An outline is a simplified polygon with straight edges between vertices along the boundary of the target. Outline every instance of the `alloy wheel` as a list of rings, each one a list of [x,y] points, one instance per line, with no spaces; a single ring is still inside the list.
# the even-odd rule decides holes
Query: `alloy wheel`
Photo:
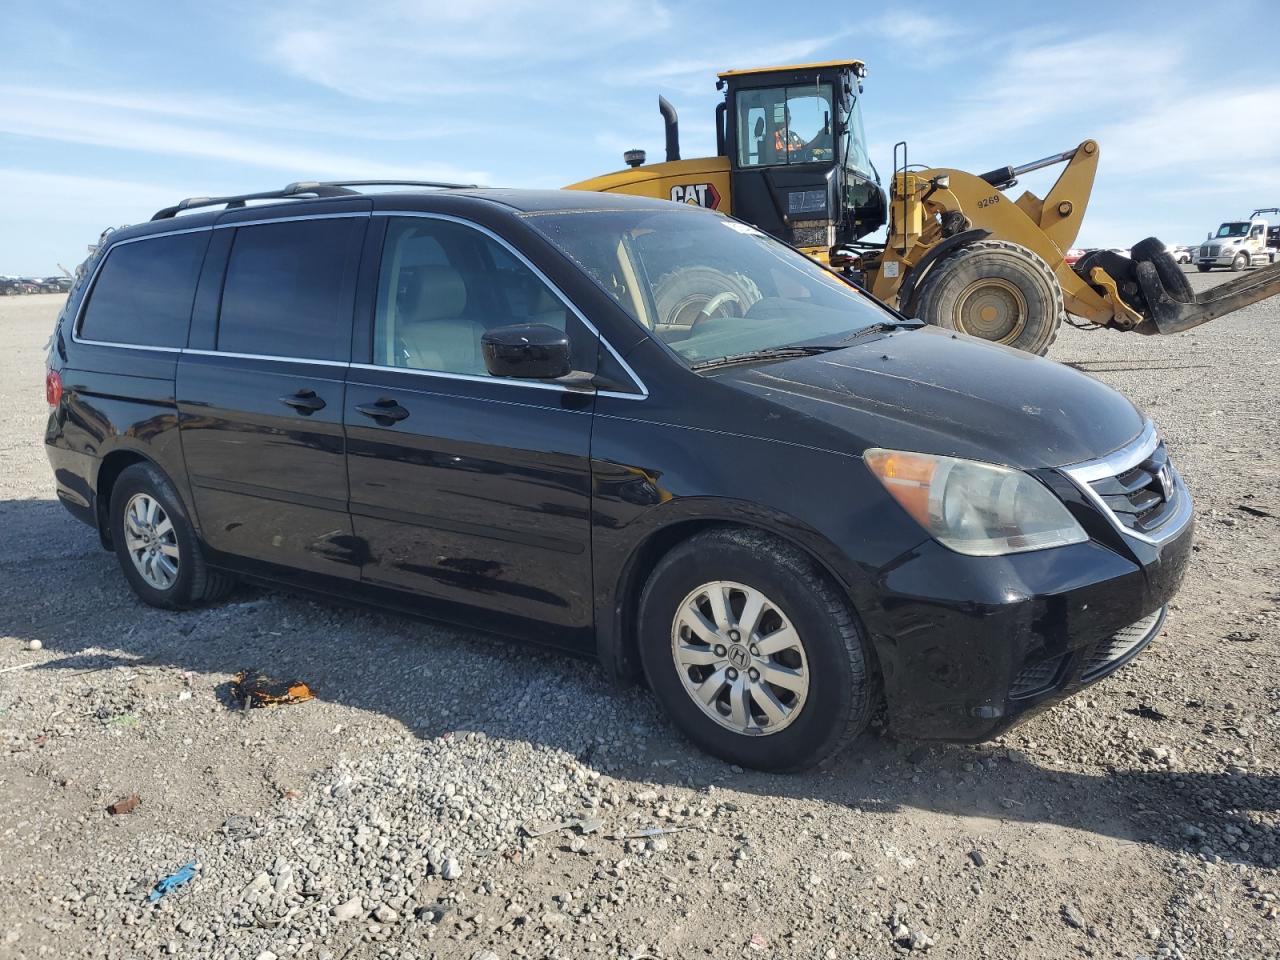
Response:
[[[124,536],[128,553],[137,571],[148,585],[158,590],[167,590],[175,583],[179,572],[180,552],[175,530],[172,522],[159,502],[149,494],[137,493],[129,500],[124,509]]]
[[[761,592],[749,586],[731,581],[712,581],[692,590],[677,608],[672,627],[672,656],[684,689],[696,705],[716,723],[736,733],[751,736],[775,734],[788,726],[799,716],[809,691],[810,677],[803,641],[781,608]]]

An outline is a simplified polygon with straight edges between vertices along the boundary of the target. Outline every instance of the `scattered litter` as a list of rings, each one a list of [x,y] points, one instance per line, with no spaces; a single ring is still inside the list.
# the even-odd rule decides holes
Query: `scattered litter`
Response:
[[[171,891],[187,883],[194,878],[199,868],[197,861],[191,861],[172,874],[157,882],[148,896],[148,902],[155,903]]]
[[[124,713],[116,716],[107,721],[107,725],[113,727],[131,727],[137,725],[138,721],[137,716],[131,713]]]
[[[1236,509],[1256,517],[1269,518],[1274,518],[1275,515],[1265,510],[1242,504],[1237,504]]]
[[[232,693],[235,699],[243,704],[245,708],[301,703],[313,699],[315,695],[307,684],[299,680],[284,681],[253,669],[247,669],[235,675],[233,680]]]
[[[767,939],[761,934],[757,933],[753,933],[750,937],[747,944],[748,948],[757,952],[765,950],[768,945]]]
[[[583,835],[598,832],[603,826],[603,821],[598,818],[574,818],[569,820],[553,823],[548,822],[538,823],[527,821],[521,824],[521,829],[529,838],[536,838],[571,829],[575,829]]]
[[[117,800],[106,808],[109,814],[114,815],[126,815],[132,813],[140,804],[140,799],[138,795],[132,794]]]
[[[2,668],[0,668],[0,673],[6,673],[30,668],[38,665],[38,661],[30,661],[30,662],[13,665]]]
[[[37,651],[41,650],[43,646],[42,642],[37,638],[33,638],[27,642],[26,649],[29,651]]]
[[[607,839],[618,840],[647,839],[682,832],[688,828],[683,826],[669,827],[652,826],[628,833],[610,835]]]
[[[1261,639],[1261,634],[1255,631],[1248,632],[1240,630],[1236,630],[1225,635],[1224,639],[1234,642],[1254,642]]]
[[[1157,721],[1163,721],[1169,718],[1156,708],[1144,703],[1135,708],[1126,708],[1124,712],[1143,719]]]
[[[190,690],[184,690],[179,693],[178,698],[177,698],[179,702],[189,700],[194,696]]]

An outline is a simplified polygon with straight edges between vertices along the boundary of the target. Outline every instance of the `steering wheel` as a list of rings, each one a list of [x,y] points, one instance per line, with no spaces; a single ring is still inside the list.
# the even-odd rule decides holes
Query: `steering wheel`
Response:
[[[691,332],[702,322],[713,318],[713,314],[726,304],[731,303],[736,304],[740,307],[740,300],[737,294],[726,290],[714,296],[705,304],[694,318],[690,325]],[[733,315],[741,316],[740,309]]]

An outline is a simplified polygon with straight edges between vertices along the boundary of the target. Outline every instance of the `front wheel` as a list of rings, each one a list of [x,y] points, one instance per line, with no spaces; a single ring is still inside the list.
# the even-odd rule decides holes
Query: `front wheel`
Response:
[[[916,315],[925,322],[1043,356],[1054,340],[1065,313],[1063,291],[1053,271],[1044,260],[1028,248],[1010,242],[987,240],[969,244],[939,262],[924,277],[918,297]]]
[[[1230,268],[1232,272],[1241,272],[1250,265],[1250,259],[1248,255],[1242,252],[1237,254],[1233,259]]]
[[[1207,273],[1211,271],[1212,266],[1207,264],[1197,264],[1197,268],[1199,272],[1203,273]]]
[[[721,528],[698,534],[673,549],[654,569],[641,597],[639,631],[641,659],[650,687],[676,726],[700,748],[729,762],[764,770],[792,770],[810,767],[835,755],[868,725],[878,690],[863,639],[847,602],[812,561],[795,548],[760,532]]]

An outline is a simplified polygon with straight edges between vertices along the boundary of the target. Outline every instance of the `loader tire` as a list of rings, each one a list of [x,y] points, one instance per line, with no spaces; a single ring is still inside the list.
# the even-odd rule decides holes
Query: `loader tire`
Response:
[[[982,240],[963,247],[933,267],[924,278],[917,300],[917,316],[925,322],[1043,356],[1055,339],[1065,313],[1063,291],[1051,267],[1031,249],[1006,241]]]
[[[742,316],[763,297],[754,282],[738,274],[707,267],[696,266],[675,270],[662,277],[655,286],[654,297],[660,326],[689,327],[705,316]]]
[[[1173,256],[1169,254],[1164,244],[1155,237],[1149,237],[1131,247],[1130,257],[1135,262],[1150,262],[1154,267],[1165,291],[1171,299],[1184,303],[1194,303],[1195,296],[1188,279]]]

